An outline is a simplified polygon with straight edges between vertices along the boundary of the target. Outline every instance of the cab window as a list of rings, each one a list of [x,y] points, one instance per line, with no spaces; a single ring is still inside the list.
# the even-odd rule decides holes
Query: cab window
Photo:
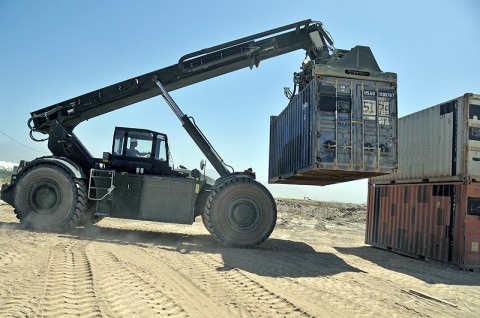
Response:
[[[124,142],[125,132],[124,130],[117,130],[115,133],[114,139],[113,150],[113,154],[116,155],[123,155],[123,146]]]
[[[166,161],[167,159],[167,152],[165,138],[163,135],[157,135],[157,143],[155,149],[156,147],[155,159],[162,161]]]
[[[131,157],[137,157],[150,158],[151,156],[153,134],[149,133],[144,133],[136,132],[134,133],[130,133],[127,138],[126,156]]]

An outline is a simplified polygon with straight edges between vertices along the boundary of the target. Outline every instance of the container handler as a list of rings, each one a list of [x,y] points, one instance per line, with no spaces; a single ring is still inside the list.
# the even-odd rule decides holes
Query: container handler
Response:
[[[9,183],[2,186],[1,199],[14,207],[15,213],[25,227],[42,230],[56,230],[96,223],[104,217],[192,224],[197,216],[201,216],[206,227],[215,239],[226,246],[241,247],[253,247],[265,241],[274,229],[277,213],[275,202],[269,191],[255,179],[255,174],[250,168],[236,172],[226,164],[197,126],[192,118],[183,113],[168,92],[240,69],[258,67],[261,61],[301,49],[305,50],[310,64],[341,64],[343,58],[347,68],[354,70],[358,61],[375,59],[368,54],[363,57],[356,49],[356,58],[344,59],[349,54],[347,50],[337,51],[333,46],[333,40],[320,22],[305,20],[184,55],[176,64],[108,86],[32,112],[28,122],[31,138],[38,141],[34,133],[46,134],[51,155],[28,161],[21,161]],[[74,128],[84,121],[153,97],[162,95],[188,133],[221,177],[211,183],[199,170],[174,169],[170,160],[167,134],[144,129],[115,127],[111,152],[105,152],[102,158],[94,158],[74,133]],[[306,72],[295,75],[295,82],[304,87],[311,78]]]

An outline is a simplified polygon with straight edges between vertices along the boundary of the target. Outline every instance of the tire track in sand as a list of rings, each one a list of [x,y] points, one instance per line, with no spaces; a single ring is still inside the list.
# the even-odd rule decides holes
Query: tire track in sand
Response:
[[[220,256],[198,252],[180,253],[176,250],[167,250],[158,248],[154,251],[144,250],[150,257],[155,258],[171,267],[186,277],[210,298],[228,306],[229,310],[228,315],[238,317],[261,317],[270,316],[293,317],[314,317],[312,315],[283,297],[266,287],[255,279],[248,276],[240,270],[224,264]]]
[[[117,251],[128,249],[125,245],[117,247],[113,244],[109,244],[95,245],[87,250],[92,259],[93,270],[96,280],[96,286],[97,292],[102,301],[102,305],[109,314],[114,317],[151,317],[155,316],[162,317],[184,317],[188,316],[185,311],[173,298],[169,297],[163,292],[164,284],[158,278],[150,272],[138,266],[134,262],[134,258],[130,255],[122,255]]]
[[[2,276],[0,292],[0,316],[32,316],[38,311],[37,306],[37,302],[35,298],[35,290],[41,290],[41,286],[38,283],[38,278],[35,271],[31,268],[25,267],[25,260],[30,264],[31,257],[14,249],[10,249],[0,253],[0,272]],[[26,296],[24,290],[30,291]]]
[[[46,269],[48,250],[46,254],[42,248],[38,248],[33,240],[21,235],[15,239],[10,239],[11,232],[0,232],[0,239],[1,243],[0,248],[0,286],[0,316],[16,317],[23,316],[25,317],[38,316],[38,300],[43,290],[42,279]],[[16,234],[25,232],[12,232]]]
[[[67,316],[98,317],[103,315],[97,301],[90,262],[85,252],[85,248],[88,243],[78,242],[73,243],[61,243],[51,248],[48,262],[47,271],[45,275],[43,296],[40,303],[40,316],[50,316],[56,317]]]
[[[349,266],[328,255],[320,255],[315,252],[300,252],[290,251],[286,252],[254,250],[242,250],[240,254],[234,250],[225,249],[222,255],[226,268],[248,268],[247,272],[241,271],[246,276],[257,281],[269,290],[313,315],[335,315],[339,316],[350,315],[370,316],[372,311],[383,312],[388,315],[402,313],[408,314],[407,310],[395,304],[398,300],[383,294],[365,284],[361,284],[366,274],[359,272],[355,272],[355,268]],[[384,303],[391,303],[387,308]],[[317,279],[308,279],[315,276]]]

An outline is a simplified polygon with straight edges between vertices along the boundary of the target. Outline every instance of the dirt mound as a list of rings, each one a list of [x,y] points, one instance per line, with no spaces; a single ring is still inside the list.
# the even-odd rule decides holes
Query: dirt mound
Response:
[[[286,228],[290,228],[295,226],[316,228],[317,229],[325,229],[340,226],[348,226],[356,228],[363,228],[365,223],[366,213],[366,204],[357,204],[333,202],[324,202],[308,200],[282,199],[276,199],[278,214],[278,218],[277,225]]]

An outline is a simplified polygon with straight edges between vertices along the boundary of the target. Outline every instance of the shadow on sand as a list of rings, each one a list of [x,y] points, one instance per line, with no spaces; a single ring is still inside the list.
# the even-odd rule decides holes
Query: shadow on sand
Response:
[[[198,234],[194,235],[166,232],[159,232],[140,230],[131,230],[102,227],[93,227],[89,229],[75,230],[68,234],[78,239],[87,240],[113,242],[117,244],[132,244],[142,246],[154,246],[164,250],[185,254],[190,253],[221,254],[224,265],[216,270],[223,271],[239,269],[262,276],[277,277],[308,277],[329,276],[344,272],[360,272],[357,268],[350,266],[334,254],[317,252],[312,247],[305,243],[271,238],[257,247],[247,249],[223,247],[209,235]]]
[[[234,269],[239,269],[262,276],[277,277],[314,277],[335,275],[344,272],[362,272],[356,268],[349,265],[334,254],[317,252],[310,245],[300,242],[271,238],[257,247],[248,249],[223,247],[209,235],[200,234],[194,235],[133,229],[122,229],[98,226],[95,226],[83,229],[73,229],[68,232],[51,232],[65,238],[130,245],[135,245],[145,247],[156,247],[164,250],[182,254],[191,253],[220,254],[223,260],[223,266],[216,269],[220,271],[226,271]],[[0,222],[0,229],[13,230],[21,229],[21,225],[17,223],[8,223]]]
[[[462,271],[457,267],[430,261],[427,261],[402,255],[389,251],[369,246],[363,246],[359,247],[351,247],[347,248],[341,247],[334,248],[341,253],[346,254],[353,255],[369,261],[379,266],[392,271],[405,274],[416,278],[430,284],[464,285],[473,286],[480,286],[480,273],[476,272],[468,272]]]

